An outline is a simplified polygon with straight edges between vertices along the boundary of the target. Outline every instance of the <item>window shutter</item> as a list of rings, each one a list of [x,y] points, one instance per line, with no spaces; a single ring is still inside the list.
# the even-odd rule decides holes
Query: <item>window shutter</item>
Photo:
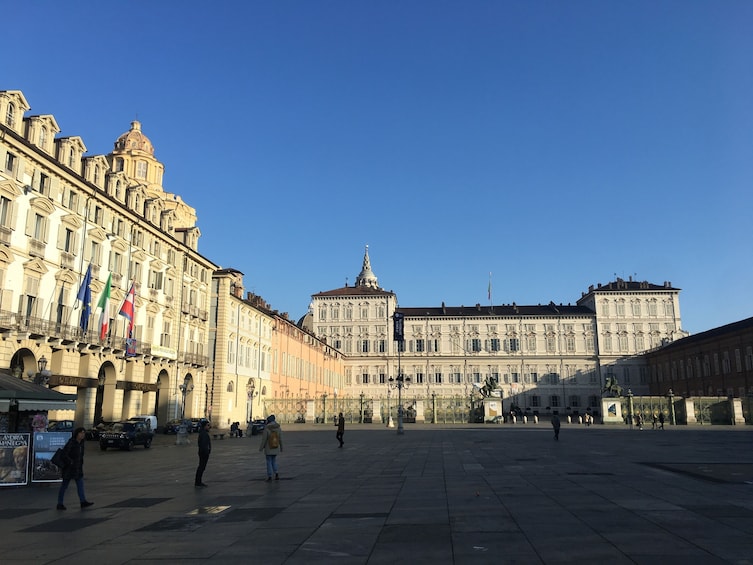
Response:
[[[62,250],[64,249],[65,239],[66,232],[65,225],[61,225],[58,230],[57,245],[57,249]]]
[[[33,234],[33,222],[35,214],[32,208],[27,213],[25,229],[25,235],[31,237]]]
[[[28,184],[29,183],[24,181],[25,169],[25,160],[20,156],[16,156],[16,179],[24,184]]]

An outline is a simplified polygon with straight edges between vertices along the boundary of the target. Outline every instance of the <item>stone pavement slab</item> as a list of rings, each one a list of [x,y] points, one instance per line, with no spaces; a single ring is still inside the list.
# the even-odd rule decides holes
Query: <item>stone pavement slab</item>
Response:
[[[193,487],[197,445],[176,446],[174,436],[158,436],[151,449],[100,452],[95,442],[88,442],[85,466],[87,495],[96,505],[86,510],[79,509],[73,484],[66,493],[67,511],[55,510],[57,484],[0,489],[0,544],[4,562],[36,564],[95,563],[140,565],[153,563],[358,564],[431,564],[540,563],[753,564],[753,427],[686,427],[638,431],[620,427],[563,425],[558,442],[547,425],[406,425],[404,436],[378,425],[348,426],[341,450],[329,425],[285,425],[285,450],[279,457],[281,480],[267,482],[263,457],[258,451],[259,437],[214,439],[203,490]]]

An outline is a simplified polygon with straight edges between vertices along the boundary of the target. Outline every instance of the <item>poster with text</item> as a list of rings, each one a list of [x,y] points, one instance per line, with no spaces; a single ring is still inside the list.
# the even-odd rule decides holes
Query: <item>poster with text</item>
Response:
[[[33,453],[32,482],[53,482],[62,480],[61,469],[51,462],[52,457],[58,448],[64,447],[67,442],[71,437],[71,432],[34,432]]]
[[[0,433],[0,486],[13,486],[26,485],[28,481],[30,433]]]

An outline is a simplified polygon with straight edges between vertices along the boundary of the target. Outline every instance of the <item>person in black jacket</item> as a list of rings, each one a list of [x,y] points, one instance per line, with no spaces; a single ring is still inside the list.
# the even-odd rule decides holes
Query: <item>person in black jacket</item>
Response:
[[[344,434],[345,420],[342,412],[340,412],[338,417],[337,426],[337,430],[336,437],[339,442],[339,446],[341,449],[344,443],[343,438]]]
[[[75,480],[77,487],[77,491],[80,501],[80,505],[82,509],[90,506],[94,503],[87,500],[84,492],[83,471],[85,439],[85,428],[79,427],[72,432],[72,436],[63,448],[64,453],[67,459],[65,464],[62,469],[62,478],[63,480],[58,493],[57,510],[66,510],[64,503],[64,498],[66,490],[71,480]]]
[[[210,423],[211,422],[205,421],[201,424],[198,441],[198,448],[199,464],[196,471],[195,482],[195,487],[204,487],[208,486],[202,480],[204,472],[206,468],[211,450],[211,441],[209,433]]]

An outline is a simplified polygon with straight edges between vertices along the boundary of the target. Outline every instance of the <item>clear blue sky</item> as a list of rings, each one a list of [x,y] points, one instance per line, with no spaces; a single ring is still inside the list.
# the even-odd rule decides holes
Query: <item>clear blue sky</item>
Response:
[[[590,284],[631,277],[680,287],[683,328],[695,333],[753,315],[753,236],[753,1],[356,1],[190,2],[26,2],[4,11],[1,88],[23,90],[35,113],[53,113],[65,135],[81,135],[91,155],[105,153],[136,118],[166,168],[163,186],[196,208],[202,233],[200,252],[219,265],[244,271],[246,286],[295,318],[306,312],[310,295],[355,281],[366,243],[381,286],[396,293],[402,306],[487,304],[487,285],[492,272],[494,303],[574,303]]]

